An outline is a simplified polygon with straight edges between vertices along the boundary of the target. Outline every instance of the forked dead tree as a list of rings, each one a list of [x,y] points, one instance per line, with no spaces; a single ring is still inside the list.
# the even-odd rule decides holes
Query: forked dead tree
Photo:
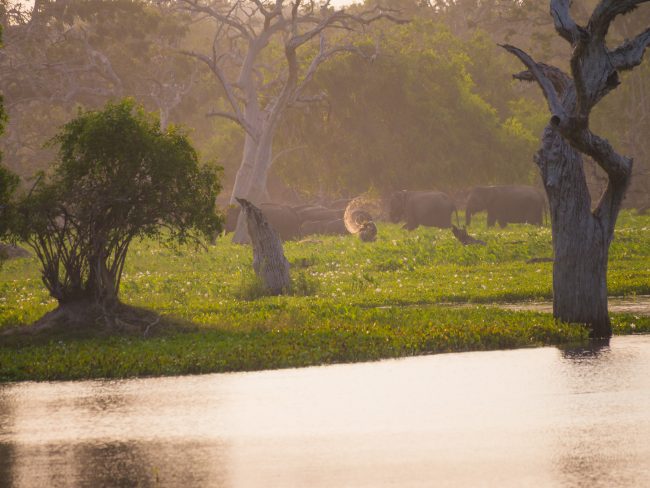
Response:
[[[211,115],[227,118],[241,126],[246,133],[241,165],[237,173],[231,198],[231,205],[238,198],[244,198],[257,205],[268,200],[266,185],[267,177],[272,161],[272,145],[274,136],[282,115],[288,107],[316,101],[323,97],[307,93],[307,86],[317,70],[324,62],[339,53],[353,52],[366,57],[372,57],[353,44],[340,38],[331,46],[325,35],[328,31],[349,32],[382,19],[400,22],[390,10],[377,8],[349,13],[343,9],[332,8],[328,0],[322,3],[282,0],[236,0],[229,2],[210,0],[176,0],[180,7],[196,16],[210,18],[215,23],[215,33],[207,52],[185,52],[206,64],[218,80],[225,93],[226,106],[212,111]],[[247,243],[244,221],[240,217],[233,240],[238,243]],[[271,58],[269,53],[276,45],[283,49],[283,60]]]
[[[572,0],[550,0],[550,11],[557,33],[572,45],[571,76],[554,67],[536,62],[525,52],[511,45],[502,46],[521,60],[528,70],[515,75],[516,79],[535,82],[541,87],[552,116],[543,134],[541,148],[535,156],[549,200],[555,258],[553,269],[553,308],[555,317],[564,321],[588,324],[592,337],[610,337],[612,332],[607,306],[607,275],[608,253],[619,211],[631,178],[632,160],[617,153],[607,140],[593,133],[589,126],[589,117],[595,105],[620,84],[619,73],[639,66],[650,41],[650,28],[614,49],[609,49],[606,43],[608,29],[616,17],[632,12],[637,6],[650,0],[601,0],[593,11],[586,26],[578,25],[570,13]],[[607,187],[593,211],[585,176],[582,154],[590,156],[608,175]]]

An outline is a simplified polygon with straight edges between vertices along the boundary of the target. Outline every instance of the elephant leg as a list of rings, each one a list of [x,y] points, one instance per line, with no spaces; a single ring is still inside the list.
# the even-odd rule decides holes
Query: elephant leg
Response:
[[[500,219],[499,218],[498,223],[501,228],[505,228],[507,226],[508,222],[504,219]]]
[[[407,221],[407,223],[401,228],[411,231],[415,229],[419,226],[419,224],[411,221]]]
[[[487,217],[487,225],[488,227],[492,227],[495,225],[496,221],[496,216],[491,213],[492,212],[488,212]]]

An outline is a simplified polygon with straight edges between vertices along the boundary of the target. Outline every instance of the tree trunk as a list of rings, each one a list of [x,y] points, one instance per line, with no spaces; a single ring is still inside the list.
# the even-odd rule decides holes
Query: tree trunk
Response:
[[[554,317],[565,322],[588,324],[590,328],[590,336],[598,338],[603,338],[612,336],[611,325],[608,314],[607,289],[606,281],[608,252],[607,247],[603,245],[598,235],[592,235],[590,239],[578,240],[576,235],[570,235],[557,235],[554,244],[555,257],[553,269],[553,309]]]
[[[238,175],[242,173],[241,177],[236,183],[233,195],[236,202],[238,198],[243,198],[257,206],[269,200],[266,185],[268,172],[270,168],[272,159],[272,143],[274,132],[274,128],[266,126],[259,131],[262,135],[258,143],[251,143],[251,150],[254,144],[254,151],[252,159],[246,159],[247,155],[245,150],[244,159]],[[233,237],[232,242],[239,244],[246,244],[250,243],[250,237],[248,234],[248,228],[243,214],[240,214]]]
[[[612,23],[617,17],[630,13],[647,0],[599,0],[586,25],[579,25],[572,16],[570,0],[550,0],[550,11],[557,33],[571,45],[570,75],[555,67],[536,62],[530,55],[511,45],[502,46],[519,59],[528,69],[513,76],[521,81],[535,81],[541,88],[552,116],[542,138],[542,147],[535,158],[542,176],[550,207],[555,255],[553,275],[555,317],[567,322],[580,322],[589,325],[593,337],[603,338],[611,336],[611,327],[607,312],[607,290],[606,281],[608,253],[618,215],[632,175],[633,160],[617,153],[608,141],[591,131],[589,122],[592,109],[621,83],[620,73],[631,70],[641,64],[645,51],[650,44],[650,27],[612,50],[605,40]],[[591,200],[584,172],[581,154],[590,156],[607,175],[607,186],[595,209],[591,212]]]
[[[591,213],[591,198],[586,182],[581,154],[568,144],[555,129],[549,126],[545,131],[542,142],[542,148],[536,156],[548,198],[552,225],[554,255],[553,276],[553,303],[554,317],[565,322],[589,324],[592,337],[611,337],[611,328],[607,306],[607,275],[608,251],[614,228],[601,224],[599,217]]]
[[[239,168],[237,172],[230,200],[231,205],[237,204],[236,198],[248,198],[247,192],[250,185],[250,181],[255,167],[255,162],[257,155],[259,136],[264,128],[264,117],[257,100],[257,94],[252,80],[248,79],[241,81],[246,87],[246,100],[243,117],[248,124],[250,132],[246,130],[242,160]]]
[[[284,255],[282,242],[277,234],[267,221],[261,211],[247,200],[238,198],[237,200],[242,207],[242,214],[246,221],[253,248],[253,267],[256,274],[262,281],[267,291],[274,296],[284,293],[289,288],[290,282],[289,263]]]

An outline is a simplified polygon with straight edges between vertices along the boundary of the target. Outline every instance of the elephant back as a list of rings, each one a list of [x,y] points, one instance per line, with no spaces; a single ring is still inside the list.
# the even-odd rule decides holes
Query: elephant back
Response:
[[[282,240],[290,240],[300,238],[300,220],[296,212],[288,206],[268,203],[260,205],[260,208],[269,223],[276,231]]]

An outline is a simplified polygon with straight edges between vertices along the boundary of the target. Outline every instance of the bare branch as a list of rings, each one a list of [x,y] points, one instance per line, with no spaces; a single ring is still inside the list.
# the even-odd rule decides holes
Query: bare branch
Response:
[[[246,25],[235,17],[233,15],[237,2],[225,13],[216,10],[205,5],[200,4],[198,0],[180,0],[187,5],[186,9],[192,12],[198,12],[206,14],[220,22],[228,25],[241,33],[245,38],[252,39],[251,32],[247,29]]]
[[[316,26],[300,35],[294,35],[289,42],[294,49],[304,44],[318,35],[324,30],[329,27],[337,26],[349,30],[353,30],[348,24],[354,24],[366,26],[382,19],[386,19],[398,24],[404,24],[409,22],[408,20],[400,19],[394,16],[392,10],[373,9],[355,15],[349,14],[343,10],[339,10],[322,19]],[[371,16],[367,16],[373,12],[378,12]]]
[[[232,121],[236,123],[241,126],[245,131],[246,128],[236,114],[227,112],[219,111],[211,111],[206,114],[206,117],[219,117],[227,119]]]
[[[347,45],[337,46],[331,49],[327,50],[326,47],[325,37],[321,33],[320,43],[320,47],[318,55],[314,57],[307,70],[301,83],[296,89],[292,100],[297,102],[305,88],[312,79],[316,71],[320,65],[337,54],[344,52],[355,53],[362,57],[366,57],[362,50],[358,47],[353,45]]]
[[[526,53],[520,49],[506,44],[507,45],[499,45],[518,58],[528,69],[533,80],[537,82],[541,88],[549,106],[552,116],[552,121],[553,125],[559,125],[561,121],[566,119],[566,115],[565,110],[559,99],[559,95],[552,81],[545,74],[538,64]]]
[[[573,131],[569,130],[566,134],[563,130],[563,136],[567,138],[573,146],[577,149],[593,158],[600,167],[608,174],[610,181],[616,182],[628,179],[631,172],[632,164],[632,160],[617,153],[607,140],[593,133],[588,129],[582,129]]]
[[[224,73],[214,60],[204,54],[191,51],[182,51],[180,53],[193,57],[202,61],[208,65],[219,81],[226,94],[229,103],[234,112],[232,116],[237,118],[236,122],[245,129],[248,134],[255,140],[257,140],[257,135],[251,125],[249,124],[241,110],[237,97],[233,89],[233,85],[229,83]]]
[[[642,61],[646,49],[650,44],[650,28],[649,28],[633,39],[628,41],[610,53],[610,58],[613,65],[616,70],[621,71],[630,70],[639,65]]]
[[[284,149],[276,154],[273,158],[271,163],[272,165],[275,161],[289,153],[293,152],[298,150],[305,149],[309,146],[305,145],[298,145],[300,146],[296,146],[289,148]]]
[[[605,39],[610,25],[617,16],[626,14],[637,8],[637,6],[650,0],[602,0],[594,10],[590,19],[588,27],[592,35],[601,40]]]
[[[555,28],[559,35],[569,42],[570,44],[575,45],[585,33],[585,29],[576,24],[571,16],[570,11],[572,0],[551,0],[550,5],[550,12],[554,22]]]

